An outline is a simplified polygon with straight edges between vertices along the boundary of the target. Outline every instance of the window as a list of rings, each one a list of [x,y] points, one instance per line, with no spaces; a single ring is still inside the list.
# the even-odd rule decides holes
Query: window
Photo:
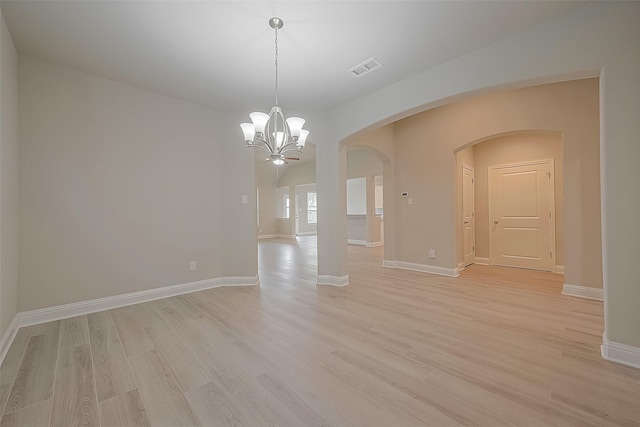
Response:
[[[290,206],[289,187],[280,187],[276,189],[277,195],[277,214],[278,218],[290,218]]]
[[[317,224],[317,193],[313,192],[307,192],[307,223],[312,224]]]
[[[284,207],[284,213],[283,217],[285,218],[289,218],[290,216],[290,201],[289,196],[290,195],[286,194],[284,196],[284,204],[283,209]]]

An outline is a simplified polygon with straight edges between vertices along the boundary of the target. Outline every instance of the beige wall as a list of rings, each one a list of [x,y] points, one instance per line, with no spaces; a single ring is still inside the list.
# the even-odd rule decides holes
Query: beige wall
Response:
[[[245,281],[258,274],[257,250],[256,201],[255,150],[247,149],[238,124],[246,121],[247,112],[221,112],[221,116],[210,124],[221,128],[221,132],[208,142],[207,150],[214,152],[217,159],[209,167],[219,167],[217,174],[221,188],[220,194],[210,193],[211,201],[221,209],[222,214],[219,220],[221,226],[220,239],[216,241],[216,245],[220,245],[219,250],[220,255],[219,261],[223,278],[240,278],[243,283],[256,283]],[[211,159],[211,155],[207,152],[207,160]],[[248,203],[242,203],[245,195]],[[214,114],[216,111],[206,109]],[[209,185],[210,181],[203,184]]]
[[[18,135],[17,131],[18,123],[18,57],[10,34],[2,15],[0,33],[0,187],[0,345],[8,328],[18,309]]]
[[[383,162],[374,149],[364,146],[356,147],[348,149],[347,154],[347,178],[351,179],[370,176],[383,175]]]
[[[293,220],[290,218],[277,218],[277,234],[283,237],[293,237],[295,232]]]
[[[278,180],[278,186],[283,187],[288,186],[293,187],[297,185],[315,183],[316,179],[316,169],[314,161],[306,161],[308,162],[297,163],[288,165],[281,174]]]
[[[459,148],[498,135],[515,132],[545,131],[562,133],[564,138],[564,216],[572,219],[572,226],[567,222],[564,228],[565,278],[567,283],[595,287],[602,287],[601,261],[598,158],[599,140],[598,79],[585,79],[484,95],[424,112],[395,123],[396,193],[394,197],[397,215],[395,223],[396,230],[397,260],[455,269],[461,259],[456,218],[457,163],[453,152]],[[412,206],[398,194],[406,190],[415,202]],[[431,261],[427,256],[428,249],[436,249],[437,258]],[[478,151],[473,158],[478,169]],[[580,204],[570,195],[580,195]],[[578,163],[581,168],[571,168],[572,163]],[[508,155],[503,158],[515,159],[516,155]],[[588,200],[584,200],[586,194],[591,194]],[[571,256],[575,250],[579,255]]]
[[[555,205],[555,239],[556,266],[564,266],[564,226],[562,137],[560,133],[525,133],[495,138],[485,141],[473,146],[475,165],[475,202],[476,224],[476,257],[489,258],[489,223],[488,168],[496,165],[518,163],[529,161],[550,159],[554,161]],[[599,234],[599,226],[595,233]],[[593,173],[598,174],[597,168]]]
[[[220,155],[220,114],[216,111],[33,59],[19,57],[19,124],[20,146],[19,173],[20,206],[19,275],[19,310],[24,311],[235,274],[225,257],[236,257],[232,241],[227,245],[220,229],[224,215],[237,217],[239,221],[246,221],[252,205],[255,219],[255,202],[242,206],[237,182],[222,178],[227,167],[242,171],[241,159],[233,157],[246,155],[241,147],[222,147],[225,157]],[[254,183],[253,173],[238,173],[242,178]],[[197,272],[189,271],[189,261],[197,261]]]

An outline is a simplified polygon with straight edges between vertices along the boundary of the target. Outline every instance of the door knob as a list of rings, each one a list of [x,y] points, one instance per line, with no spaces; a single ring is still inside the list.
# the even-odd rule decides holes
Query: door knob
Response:
[[[498,224],[498,220],[494,220],[494,224],[497,225]]]
[[[468,224],[469,222],[468,221],[464,221],[464,224]]]

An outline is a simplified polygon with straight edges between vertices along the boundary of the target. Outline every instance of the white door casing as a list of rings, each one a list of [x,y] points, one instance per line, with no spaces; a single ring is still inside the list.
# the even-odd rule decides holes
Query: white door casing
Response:
[[[295,193],[295,219],[294,217],[295,225],[295,236],[299,235],[299,217],[300,213],[299,200],[299,195]]]
[[[475,220],[474,197],[474,170],[472,167],[462,164],[462,229],[464,253],[464,266],[467,266],[475,262]]]
[[[490,264],[550,271],[555,271],[555,218],[554,165],[553,160],[543,160],[516,164],[489,166]]]

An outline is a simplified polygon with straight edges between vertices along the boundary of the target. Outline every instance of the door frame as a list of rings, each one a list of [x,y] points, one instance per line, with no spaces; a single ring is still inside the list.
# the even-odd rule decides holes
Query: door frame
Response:
[[[493,214],[491,192],[491,172],[495,170],[517,167],[539,165],[548,165],[550,174],[549,179],[549,202],[550,216],[549,233],[551,253],[550,262],[550,269],[547,271],[557,272],[556,263],[557,252],[556,243],[556,218],[555,195],[555,166],[554,159],[544,159],[540,160],[536,160],[496,165],[492,165],[488,167],[487,193],[489,213],[488,221],[489,239],[489,265],[495,265],[494,252],[494,240],[492,228]]]
[[[294,191],[295,195],[294,200],[295,207],[294,226],[294,235],[297,236],[299,235],[299,214],[300,216],[299,207],[299,195],[295,189]]]

